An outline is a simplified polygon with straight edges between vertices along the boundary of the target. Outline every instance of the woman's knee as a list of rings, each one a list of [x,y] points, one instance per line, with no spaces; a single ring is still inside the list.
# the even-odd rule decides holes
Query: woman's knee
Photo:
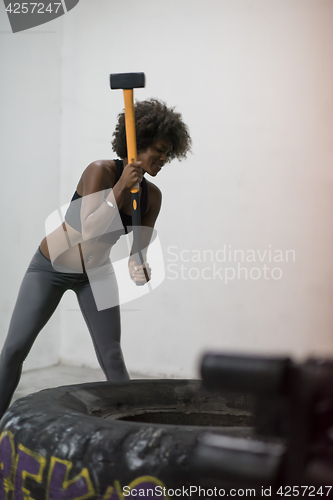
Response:
[[[120,342],[116,341],[110,341],[108,346],[107,347],[104,351],[105,356],[106,356],[111,360],[115,360],[119,359],[123,360],[123,356],[121,347]]]
[[[26,356],[26,351],[17,344],[13,344],[7,345],[5,344],[3,348],[1,353],[0,360],[1,365],[9,366],[12,369],[14,369],[22,364]]]

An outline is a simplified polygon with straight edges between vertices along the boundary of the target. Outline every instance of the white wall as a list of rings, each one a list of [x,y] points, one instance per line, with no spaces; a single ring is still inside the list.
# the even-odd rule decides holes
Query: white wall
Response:
[[[3,2],[0,3],[0,11],[1,81],[0,85],[1,133],[1,150],[0,214],[1,240],[0,257],[1,261],[0,280],[0,340],[2,345],[6,335],[11,315],[23,275],[44,234],[44,220],[59,202],[59,175],[61,68],[61,51],[62,29],[61,19],[51,24],[48,28],[42,27],[12,35]],[[25,370],[45,366],[58,362],[60,354],[60,312],[58,311],[38,338],[24,366]]]
[[[94,2],[82,0],[73,15],[66,17],[63,70],[64,94],[62,176],[62,202],[68,201],[82,170],[92,159],[111,157],[109,142],[117,114],[123,105],[121,92],[110,92],[107,77],[112,72],[145,71],[147,87],[136,91],[136,98],[158,97],[177,107],[189,125],[193,140],[193,153],[185,163],[173,162],[155,180],[163,192],[163,208],[157,225],[166,260],[171,259],[169,246],[177,247],[177,252],[209,249],[215,252],[224,248],[267,251],[265,261],[245,264],[249,271],[254,267],[280,267],[282,279],[235,279],[227,284],[221,279],[174,279],[174,268],[167,270],[167,279],[157,290],[134,303],[122,306],[123,346],[129,368],[143,373],[172,376],[197,376],[197,359],[204,349],[268,353],[287,353],[294,356],[329,355],[333,350],[331,305],[333,297],[331,256],[333,243],[330,215],[332,211],[332,157],[333,3],[325,0],[288,0],[276,2],[264,0],[209,1],[175,0],[164,2],[119,0]],[[85,343],[78,342],[84,328],[73,299],[69,300],[64,317],[63,357],[68,361],[96,364]],[[194,268],[193,276],[207,266],[206,277],[214,267],[237,267],[237,262],[218,263],[177,263]],[[295,262],[269,263],[269,251],[295,251]]]
[[[117,114],[123,107],[121,92],[110,92],[108,80],[110,72],[145,71],[147,87],[136,92],[136,98],[159,97],[179,110],[190,129],[193,140],[193,153],[186,162],[173,162],[159,174],[155,182],[163,190],[163,205],[157,226],[167,266],[171,265],[170,247],[176,247],[178,256],[188,257],[193,250],[215,252],[215,262],[178,262],[177,272],[185,265],[185,278],[189,272],[212,276],[213,268],[237,268],[238,262],[217,262],[223,248],[260,251],[266,258],[242,264],[246,268],[281,267],[282,279],[235,279],[226,284],[224,279],[173,279],[175,268],[167,268],[167,278],[156,291],[122,307],[123,347],[129,369],[144,374],[170,376],[197,376],[197,359],[205,349],[275,354],[287,353],[293,356],[333,355],[331,302],[333,298],[331,255],[333,248],[332,223],[332,163],[333,5],[330,0],[206,0],[171,0],[167,2],[111,0],[81,0],[77,7],[63,17],[62,96],[60,167],[60,204],[68,202],[85,167],[94,159],[114,157],[109,145]],[[97,366],[91,342],[73,295],[67,294],[62,303],[62,330],[61,357],[65,362]],[[276,250],[295,252],[295,262],[274,262],[268,255],[277,256]],[[25,248],[20,271],[15,272],[15,290],[28,252]],[[33,187],[34,199],[42,199],[43,188]],[[39,51],[53,50],[42,44],[52,39],[42,36]],[[56,201],[48,197],[48,214],[56,207]],[[53,137],[54,161],[59,149]],[[7,253],[13,268],[12,248]],[[47,25],[51,30],[60,25],[54,22]],[[41,225],[34,224],[35,231],[41,230]],[[7,305],[12,304],[14,289]]]

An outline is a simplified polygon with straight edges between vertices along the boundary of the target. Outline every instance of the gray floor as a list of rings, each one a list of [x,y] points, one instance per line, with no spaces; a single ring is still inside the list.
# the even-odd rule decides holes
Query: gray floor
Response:
[[[64,385],[79,384],[89,382],[105,381],[105,377],[101,369],[97,369],[77,367],[60,364],[59,365],[37,370],[28,371],[23,373],[18,387],[14,395],[12,402],[27,395],[47,388],[56,387]],[[148,378],[131,372],[130,376],[134,379],[143,378]]]

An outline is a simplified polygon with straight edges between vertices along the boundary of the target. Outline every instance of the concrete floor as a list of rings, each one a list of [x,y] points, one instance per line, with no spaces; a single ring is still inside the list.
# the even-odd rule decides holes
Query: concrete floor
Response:
[[[63,365],[65,364],[59,364],[59,365],[31,371],[23,372],[21,379],[13,398],[12,402],[20,398],[47,388],[56,387],[65,385],[78,384],[89,382],[105,381],[105,377],[101,369],[96,369]],[[132,379],[145,378],[149,378],[132,373],[130,375]]]

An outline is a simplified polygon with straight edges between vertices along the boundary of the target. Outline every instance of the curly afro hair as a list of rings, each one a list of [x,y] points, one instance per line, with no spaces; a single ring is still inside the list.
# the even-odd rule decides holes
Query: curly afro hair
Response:
[[[181,114],[174,111],[174,108],[168,108],[164,102],[156,99],[149,99],[142,101],[137,101],[134,106],[137,143],[137,147],[138,151],[143,150],[148,147],[155,141],[161,139],[166,139],[171,142],[172,147],[167,157],[167,161],[177,158],[181,160],[186,158],[188,152],[191,151],[191,138],[187,127],[182,120]],[[118,122],[114,131],[112,145],[113,149],[120,158],[127,158],[127,153],[125,123],[125,116],[124,111],[118,115]]]

